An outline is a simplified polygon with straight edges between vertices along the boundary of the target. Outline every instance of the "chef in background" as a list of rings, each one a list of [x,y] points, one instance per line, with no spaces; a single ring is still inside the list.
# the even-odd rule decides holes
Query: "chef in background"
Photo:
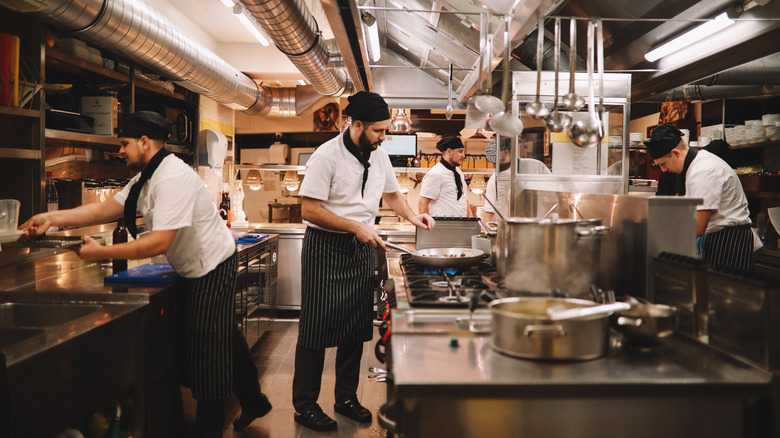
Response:
[[[431,168],[423,178],[418,204],[418,213],[427,213],[435,217],[463,217],[472,216],[467,199],[468,187],[463,173],[459,168],[465,157],[465,151],[464,146],[460,138],[455,136],[444,137],[437,143],[436,148],[441,151],[442,155],[441,161]]]
[[[708,266],[730,268],[748,272],[753,269],[752,257],[754,250],[761,247],[760,241],[751,228],[747,200],[738,177],[731,167],[723,160],[710,152],[689,147],[682,137],[682,133],[674,124],[660,124],[653,131],[650,139],[645,141],[649,154],[662,171],[676,174],[676,192],[681,196],[703,199],[703,203],[697,206],[697,248],[699,256]]]
[[[495,172],[490,177],[486,186],[485,196],[489,202],[485,202],[484,209],[485,214],[484,218],[485,222],[490,222],[495,221],[496,217],[494,206],[506,217],[507,213],[505,210],[509,204],[507,198],[509,192],[510,180],[511,140],[508,136],[491,140],[486,147],[486,156],[489,162],[496,167],[496,144],[498,141],[499,147],[499,172],[497,181]],[[551,172],[545,164],[539,160],[527,158],[519,158],[518,163],[517,174],[551,174]],[[499,184],[496,188],[496,180]]]
[[[256,368],[243,335],[234,322],[235,290],[238,268],[237,248],[231,233],[221,219],[203,182],[192,168],[163,147],[171,132],[171,122],[161,115],[150,111],[139,111],[126,117],[123,122],[120,151],[130,169],[138,172],[128,185],[111,199],[70,209],[40,213],[19,227],[29,234],[42,234],[51,226],[72,226],[81,227],[106,223],[123,217],[130,234],[137,237],[136,216],[141,213],[152,232],[130,242],[104,246],[88,236],[84,236],[85,244],[75,251],[84,260],[119,259],[142,259],[164,254],[178,275],[183,278],[183,290],[176,294],[177,306],[182,312],[180,327],[186,379],[197,402],[194,437],[223,437],[226,401],[235,393],[243,411],[234,421],[234,428],[242,429],[254,420],[267,414],[272,408],[266,396],[261,393]]]
[[[301,306],[298,338],[296,347],[293,383],[294,420],[307,428],[319,431],[335,430],[338,424],[318,405],[326,348],[337,347],[335,361],[335,412],[361,423],[371,422],[372,414],[358,400],[359,371],[364,342],[371,341],[373,334],[373,319],[375,247],[385,245],[373,228],[381,199],[399,215],[416,226],[430,230],[435,224],[428,214],[416,215],[404,199],[387,152],[379,147],[390,124],[389,109],[383,98],[375,93],[361,91],[348,98],[349,103],[343,112],[352,118],[352,125],[342,134],[318,147],[306,164],[306,174],[299,191],[302,200],[302,217],[307,225],[302,247]]]

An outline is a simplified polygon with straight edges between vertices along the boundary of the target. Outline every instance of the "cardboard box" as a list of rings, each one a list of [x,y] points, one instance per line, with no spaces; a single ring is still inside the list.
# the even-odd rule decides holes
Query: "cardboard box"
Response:
[[[82,114],[96,119],[93,126],[94,130],[94,134],[117,137],[118,115],[118,98],[111,96],[82,96]]]

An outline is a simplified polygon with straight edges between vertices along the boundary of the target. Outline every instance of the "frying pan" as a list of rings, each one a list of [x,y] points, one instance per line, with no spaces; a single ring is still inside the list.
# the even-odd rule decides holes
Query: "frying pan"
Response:
[[[478,263],[483,259],[484,252],[480,250],[469,248],[432,248],[417,250],[411,250],[402,246],[385,241],[385,245],[391,248],[411,254],[415,263],[436,268],[462,268],[469,267]]]

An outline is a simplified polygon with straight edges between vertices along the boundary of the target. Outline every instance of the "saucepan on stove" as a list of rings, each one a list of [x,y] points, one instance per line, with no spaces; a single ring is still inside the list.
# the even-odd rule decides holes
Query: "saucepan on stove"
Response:
[[[661,304],[654,304],[634,297],[626,296],[624,300],[630,304],[632,308],[615,312],[612,318],[612,326],[625,337],[628,343],[634,345],[646,345],[650,346],[673,334],[678,324],[678,310],[674,307]]]
[[[414,262],[423,265],[436,268],[462,268],[469,267],[478,263],[483,259],[484,252],[480,250],[469,248],[431,248],[415,250],[411,250],[403,246],[385,241],[385,245],[394,249],[411,254]]]
[[[571,319],[553,320],[547,309],[566,309],[585,308],[599,305],[594,302],[582,299],[541,297],[511,297],[491,301],[489,306],[492,316],[492,326],[491,339],[493,349],[501,353],[525,359],[570,361],[595,359],[607,354],[609,346],[609,320],[611,312],[605,312]]]

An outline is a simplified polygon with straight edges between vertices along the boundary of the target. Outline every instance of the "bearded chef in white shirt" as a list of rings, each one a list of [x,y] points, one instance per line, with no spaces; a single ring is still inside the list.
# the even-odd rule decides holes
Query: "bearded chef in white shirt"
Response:
[[[464,145],[459,137],[443,137],[435,147],[442,152],[442,157],[440,162],[430,169],[423,179],[418,204],[418,210],[420,214],[427,213],[435,217],[462,217],[471,216],[467,196],[468,189],[463,173],[458,167],[463,163],[465,156]]]

